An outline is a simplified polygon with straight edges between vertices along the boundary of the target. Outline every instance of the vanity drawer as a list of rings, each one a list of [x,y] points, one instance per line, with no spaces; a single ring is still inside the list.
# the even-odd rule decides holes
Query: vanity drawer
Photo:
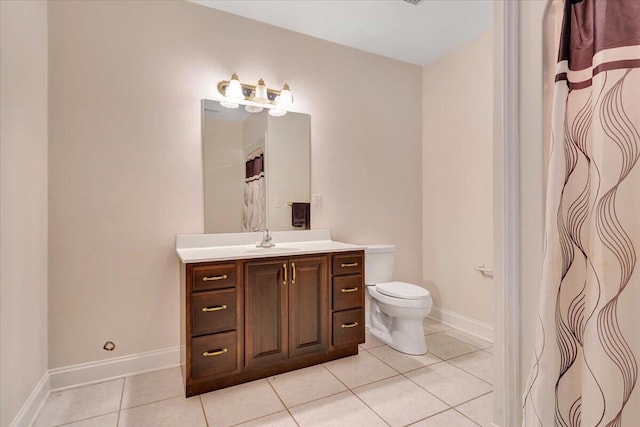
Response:
[[[363,275],[352,275],[350,276],[341,276],[333,278],[332,300],[333,310],[344,310],[354,308],[362,308],[364,301],[364,290]]]
[[[227,332],[199,337],[191,339],[191,377],[196,378],[225,373],[232,373],[238,369],[237,352],[237,335],[236,331]]]
[[[348,344],[356,344],[363,343],[365,339],[365,332],[364,325],[363,310],[360,308],[356,309],[343,311],[333,313],[332,341],[334,346],[338,346]]]
[[[237,317],[236,291],[234,287],[230,289],[219,290],[196,293],[191,295],[191,335],[194,336],[226,331],[236,329]]]
[[[217,264],[192,267],[192,291],[199,291],[235,287],[237,279],[237,269],[235,263],[225,263],[223,264]]]
[[[339,254],[333,255],[332,264],[332,275],[363,274],[363,269],[364,261],[362,253],[348,253],[344,254]]]

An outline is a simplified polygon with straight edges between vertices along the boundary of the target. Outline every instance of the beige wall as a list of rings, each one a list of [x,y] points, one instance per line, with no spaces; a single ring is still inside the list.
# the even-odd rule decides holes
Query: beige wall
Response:
[[[522,243],[521,262],[521,365],[521,383],[523,387],[532,361],[537,322],[539,285],[541,281],[544,228],[544,203],[543,188],[544,178],[543,155],[545,142],[543,138],[543,22],[544,12],[547,5],[547,1],[529,1],[520,3],[520,121],[520,145],[521,239]]]
[[[8,426],[17,414],[47,369],[47,2],[0,1],[0,233],[2,237],[0,252],[0,403],[0,426]]]
[[[492,31],[426,65],[423,70],[423,208],[423,283],[433,296],[435,305],[445,309],[493,325],[493,281],[491,277],[484,277],[473,268],[479,264],[493,268],[493,46]]]
[[[396,278],[420,283],[422,270],[421,107],[422,91],[421,68],[287,31],[185,2],[96,2],[56,1],[49,4],[50,92],[50,224],[49,351],[51,368],[179,345],[178,264],[173,245],[176,234],[203,232],[202,164],[200,129],[200,99],[214,97],[217,82],[237,72],[243,82],[256,82],[261,76],[273,88],[289,82],[299,109],[312,115],[312,189],[323,196],[322,207],[312,213],[315,228],[332,228],[334,239],[358,243],[392,243],[397,245]],[[384,103],[383,91],[391,91],[403,104]],[[113,353],[102,351],[102,343],[109,338],[118,345]]]

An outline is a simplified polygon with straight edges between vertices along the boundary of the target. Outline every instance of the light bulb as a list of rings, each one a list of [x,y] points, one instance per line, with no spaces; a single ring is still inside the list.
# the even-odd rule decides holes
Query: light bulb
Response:
[[[223,100],[219,102],[221,106],[231,109],[235,109],[239,107],[239,104]]]
[[[273,108],[269,109],[269,115],[276,117],[279,117],[283,116],[287,114],[287,111],[283,109],[276,108]]]
[[[223,107],[230,108],[238,108],[239,104],[238,102],[245,100],[241,84],[239,81],[237,74],[234,73],[231,78],[228,85],[225,90],[225,95],[223,101],[220,102]]]
[[[253,99],[254,102],[259,103],[267,103],[269,102],[267,94],[267,89],[263,80],[261,78],[255,88],[255,95]]]
[[[263,107],[254,106],[250,105],[245,105],[245,109],[247,112],[254,113],[258,113],[263,111]]]
[[[286,108],[287,107],[291,107],[293,104],[292,95],[289,86],[285,82],[285,84],[277,100],[278,105]]]

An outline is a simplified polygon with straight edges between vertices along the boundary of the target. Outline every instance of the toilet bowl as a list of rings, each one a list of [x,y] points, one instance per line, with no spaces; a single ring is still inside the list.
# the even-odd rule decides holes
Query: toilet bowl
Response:
[[[427,290],[414,284],[396,281],[390,281],[393,269],[393,256],[396,248],[391,245],[369,245],[365,252],[365,282],[367,290],[365,304],[365,323],[368,330],[374,337],[395,349],[404,353],[415,355],[425,354],[427,350],[423,327],[423,320],[430,312],[433,304],[431,296]]]

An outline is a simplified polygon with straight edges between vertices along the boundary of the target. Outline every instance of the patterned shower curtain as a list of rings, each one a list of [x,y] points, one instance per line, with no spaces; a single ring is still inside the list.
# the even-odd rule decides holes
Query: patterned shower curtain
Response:
[[[246,174],[243,213],[243,231],[259,231],[266,229],[266,193],[265,182],[264,159],[264,154],[261,152],[251,156],[246,162]]]
[[[640,0],[565,0],[559,30],[559,54],[556,69],[547,193],[546,236],[539,320],[534,359],[528,382],[525,388],[523,426],[606,426],[625,427],[640,426],[640,386],[638,382],[638,363],[640,359],[640,268],[637,263],[640,247],[640,56]]]

